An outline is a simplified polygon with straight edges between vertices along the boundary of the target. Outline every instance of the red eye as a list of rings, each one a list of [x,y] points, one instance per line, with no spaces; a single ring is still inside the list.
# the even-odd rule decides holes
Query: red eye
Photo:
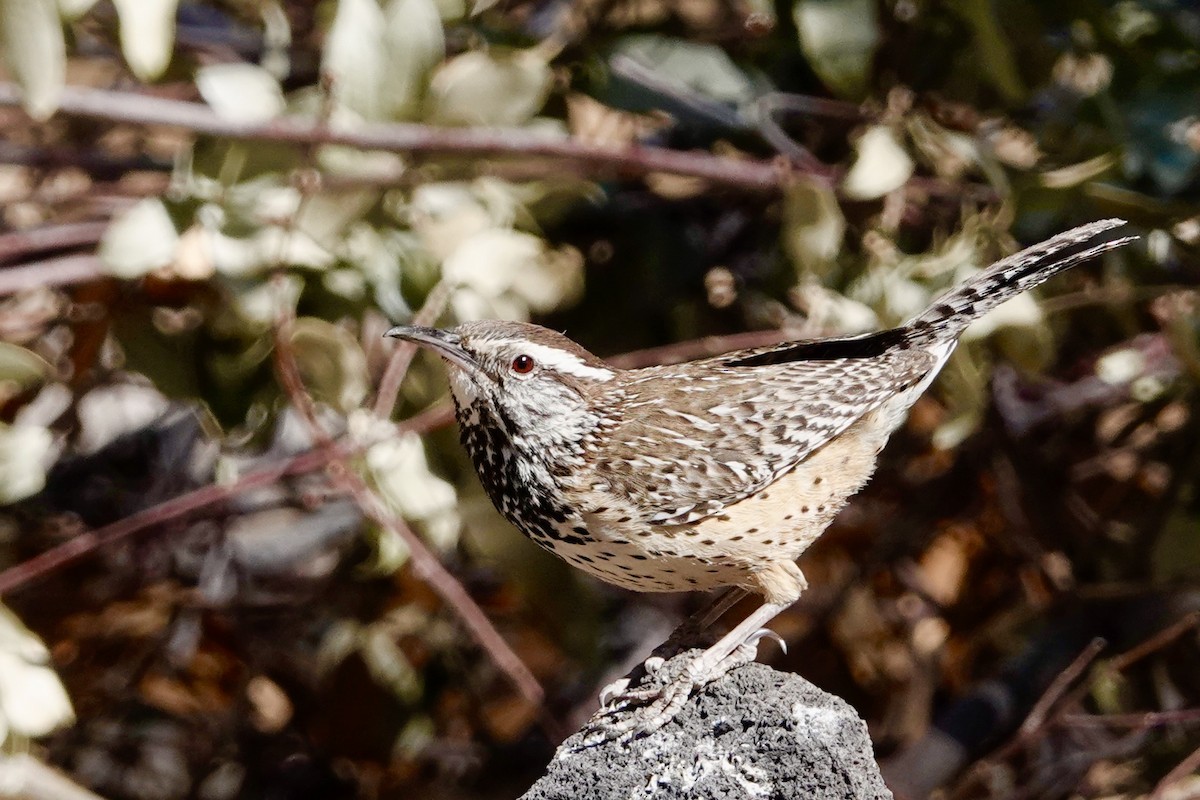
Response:
[[[534,369],[535,363],[533,358],[525,354],[521,354],[514,358],[511,365],[512,371],[518,374],[528,374]]]

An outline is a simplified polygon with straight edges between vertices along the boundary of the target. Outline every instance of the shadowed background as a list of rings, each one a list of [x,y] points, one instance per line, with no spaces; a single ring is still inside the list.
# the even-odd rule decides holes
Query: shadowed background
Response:
[[[558,742],[594,709],[597,689],[642,659],[702,597],[629,595],[576,574],[520,536],[490,508],[457,441],[440,364],[381,338],[390,325],[501,317],[546,323],[622,367],[664,363],[751,345],[894,326],[986,263],[1075,224],[1113,215],[1130,219],[1144,239],[1009,303],[978,324],[884,454],[877,476],[802,561],[812,588],[775,625],[790,654],[763,645],[763,659],[847,699],[867,721],[888,781],[899,797],[1172,797],[1200,791],[1200,494],[1198,197],[1200,10],[1171,0],[1041,3],[1012,0],[720,0],[193,2],[170,0],[0,0],[0,652],[0,770],[55,798],[88,789],[108,798],[515,797],[536,778]]]

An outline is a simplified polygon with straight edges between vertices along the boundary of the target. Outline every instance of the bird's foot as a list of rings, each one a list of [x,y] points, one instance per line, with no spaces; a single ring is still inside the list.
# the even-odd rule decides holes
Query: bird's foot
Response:
[[[611,741],[624,742],[658,730],[675,718],[695,691],[722,677],[732,669],[755,660],[759,641],[765,638],[773,638],[783,646],[782,638],[768,629],[758,629],[726,654],[714,646],[685,664],[682,670],[664,680],[659,677],[665,663],[661,657],[651,656],[643,666],[647,679],[653,685],[630,687],[630,678],[623,678],[606,686],[600,694],[601,707],[584,728],[580,749]]]

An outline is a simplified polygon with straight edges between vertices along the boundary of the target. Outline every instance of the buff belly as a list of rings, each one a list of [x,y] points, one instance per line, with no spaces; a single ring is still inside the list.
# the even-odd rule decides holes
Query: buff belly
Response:
[[[792,603],[805,585],[795,560],[821,535],[849,498],[869,479],[889,430],[870,430],[877,420],[870,416],[859,422],[867,435],[844,435],[831,442],[762,491],[694,523],[675,525],[640,525],[613,512],[583,515],[583,525],[588,531],[587,542],[541,542],[555,554],[604,581],[636,591],[704,591],[731,586],[745,587],[773,602]]]

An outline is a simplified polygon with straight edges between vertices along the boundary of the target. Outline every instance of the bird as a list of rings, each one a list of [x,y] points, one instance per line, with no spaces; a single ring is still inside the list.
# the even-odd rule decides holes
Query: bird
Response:
[[[770,633],[764,626],[801,596],[808,583],[796,561],[873,474],[880,451],[946,362],[968,325],[1001,303],[1063,271],[1138,238],[1121,231],[1125,220],[1107,219],[1077,227],[992,264],[933,301],[928,308],[900,327],[856,336],[795,341],[737,351],[680,364],[619,370],[562,334],[531,323],[491,320],[465,322],[451,329],[397,325],[384,334],[434,351],[445,363],[462,443],[491,502],[510,523],[552,554],[608,583],[640,592],[729,591],[703,615],[706,625],[747,594],[758,595],[761,604],[662,686],[630,689],[626,680],[606,689],[585,741],[594,743],[652,733],[675,717],[695,690],[756,656],[757,642]]]

